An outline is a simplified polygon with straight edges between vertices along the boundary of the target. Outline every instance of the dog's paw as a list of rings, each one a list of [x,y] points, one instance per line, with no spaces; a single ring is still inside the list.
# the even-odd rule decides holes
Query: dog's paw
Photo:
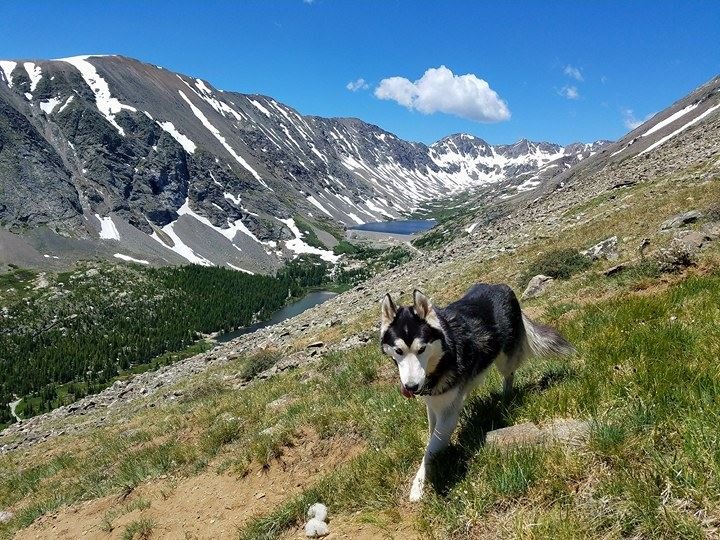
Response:
[[[416,477],[413,482],[411,487],[410,494],[409,498],[410,502],[418,502],[422,499],[423,495],[424,487],[424,478]]]

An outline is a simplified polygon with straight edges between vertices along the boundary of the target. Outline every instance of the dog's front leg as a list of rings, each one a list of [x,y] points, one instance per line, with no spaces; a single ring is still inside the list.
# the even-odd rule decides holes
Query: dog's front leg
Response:
[[[435,410],[431,407],[429,403],[426,403],[426,409],[428,421],[428,428],[429,432],[428,436],[430,440],[435,429],[437,420],[437,414]]]
[[[430,426],[430,436],[422,462],[415,476],[412,484],[409,498],[411,502],[417,502],[422,498],[424,489],[427,468],[433,456],[447,446],[456,427],[461,406],[461,402],[456,404],[457,399],[449,406],[439,411],[435,410],[430,399],[427,400],[428,414],[428,419]]]

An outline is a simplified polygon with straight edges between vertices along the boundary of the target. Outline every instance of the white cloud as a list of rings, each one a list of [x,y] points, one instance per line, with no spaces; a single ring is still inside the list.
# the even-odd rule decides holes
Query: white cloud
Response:
[[[634,114],[633,110],[628,108],[622,110],[623,122],[624,126],[628,129],[633,130],[635,129],[651,118],[657,113],[651,112],[641,119],[637,119]]]
[[[571,65],[567,65],[563,70],[564,74],[580,82],[584,81],[584,78],[580,69]]]
[[[429,68],[421,78],[413,82],[403,77],[392,77],[383,79],[373,93],[379,99],[394,101],[411,110],[416,110],[424,114],[439,112],[450,114],[478,122],[496,122],[508,120],[511,114],[507,105],[489,85],[486,81],[479,78],[472,74],[456,75],[444,65],[437,68]]]
[[[364,90],[369,87],[368,83],[362,78],[356,79],[358,80],[347,82],[346,89],[350,91],[355,92],[359,90]]]
[[[603,75],[600,79],[601,83],[604,84],[607,82],[607,77]]]
[[[576,86],[565,86],[558,90],[558,94],[568,99],[572,100],[576,100],[580,98],[580,94]]]

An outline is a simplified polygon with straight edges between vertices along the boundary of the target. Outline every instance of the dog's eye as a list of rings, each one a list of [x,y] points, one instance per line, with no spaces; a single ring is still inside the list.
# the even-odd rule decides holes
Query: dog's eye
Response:
[[[426,349],[426,346],[422,346],[419,350],[418,348],[418,354],[422,354]]]
[[[404,354],[403,353],[402,349],[398,348],[396,348],[395,351],[396,354],[400,355]]]

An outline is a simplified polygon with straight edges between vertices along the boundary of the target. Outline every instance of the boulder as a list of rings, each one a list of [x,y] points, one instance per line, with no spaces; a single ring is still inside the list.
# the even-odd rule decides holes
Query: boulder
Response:
[[[505,446],[521,444],[533,444],[539,442],[543,435],[539,427],[530,421],[525,423],[516,425],[491,431],[486,434],[486,444],[490,445],[492,444],[501,446]]]
[[[702,213],[697,210],[694,210],[673,216],[661,224],[660,231],[665,231],[681,227],[687,224],[693,223],[702,217]]]
[[[560,442],[568,444],[579,444],[586,440],[590,432],[590,423],[584,420],[568,419],[557,419],[542,427],[542,431],[544,432],[546,441],[555,442]]]
[[[528,285],[521,298],[523,300],[535,298],[543,294],[554,281],[552,277],[540,274],[530,279]]]
[[[9,522],[14,516],[14,513],[9,511],[0,511],[0,524],[4,524]]]
[[[676,235],[675,240],[683,244],[689,251],[694,252],[700,250],[703,246],[710,238],[700,231],[682,231]]]
[[[603,258],[610,260],[614,260],[618,258],[617,245],[618,247],[618,240],[617,236],[612,236],[596,244],[588,249],[581,252],[585,256],[589,257],[594,261]]]
[[[635,185],[639,182],[638,181],[634,179],[624,179],[618,181],[610,187],[611,190],[618,189],[626,187],[630,187]]]
[[[705,235],[708,240],[712,241],[717,240],[720,236],[720,223],[716,222],[711,223],[707,223],[701,228],[701,232]]]
[[[286,394],[265,405],[267,408],[274,411],[278,411],[286,409],[289,405],[295,401],[293,397],[288,394]]]
[[[546,424],[540,425],[529,422],[495,430],[488,432],[486,436],[486,444],[501,446],[538,444],[543,444],[559,442],[576,445],[586,440],[590,431],[590,425],[588,421],[572,419],[555,419]]]

